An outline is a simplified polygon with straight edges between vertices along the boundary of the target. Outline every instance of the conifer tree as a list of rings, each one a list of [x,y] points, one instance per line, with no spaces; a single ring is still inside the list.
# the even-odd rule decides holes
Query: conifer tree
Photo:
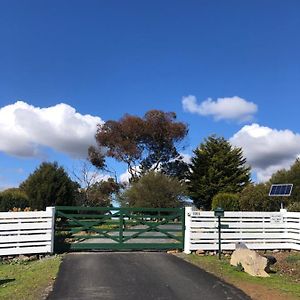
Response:
[[[40,209],[44,210],[47,206],[62,205],[73,205],[77,191],[79,185],[71,180],[66,172],[63,167],[58,166],[56,162],[52,163],[44,162],[20,185],[20,190],[24,191],[27,194],[31,208],[36,209]]]
[[[211,209],[212,198],[220,192],[233,193],[240,192],[250,181],[250,168],[246,164],[246,160],[243,156],[241,148],[235,148],[226,140],[222,137],[217,137],[213,135],[207,138],[194,152],[194,156],[192,159],[188,176],[188,183],[189,195],[196,206],[207,210]]]

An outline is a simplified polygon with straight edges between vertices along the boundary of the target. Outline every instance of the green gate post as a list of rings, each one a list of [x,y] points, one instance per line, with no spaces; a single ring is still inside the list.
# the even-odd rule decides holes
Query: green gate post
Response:
[[[218,255],[220,261],[221,259],[221,217],[225,216],[224,215],[224,210],[222,208],[218,207],[214,210],[214,214],[217,218],[218,216]]]
[[[123,242],[123,227],[124,223],[123,216],[123,211],[124,210],[120,209],[119,222],[119,243],[120,249]]]

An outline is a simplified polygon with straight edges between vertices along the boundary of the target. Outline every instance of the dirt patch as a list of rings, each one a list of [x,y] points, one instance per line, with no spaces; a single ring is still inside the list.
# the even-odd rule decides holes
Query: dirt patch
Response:
[[[239,281],[233,280],[227,277],[222,277],[223,280],[237,287],[243,291],[248,295],[254,300],[299,300],[299,297],[286,294],[287,293],[282,293],[273,288],[269,288],[261,285],[259,284],[255,284],[244,281]]]
[[[274,270],[280,274],[287,276],[293,281],[298,282],[300,283],[300,252],[294,251],[285,251],[281,252],[275,253],[270,252],[266,253],[272,255],[277,259],[277,262],[274,267]]]

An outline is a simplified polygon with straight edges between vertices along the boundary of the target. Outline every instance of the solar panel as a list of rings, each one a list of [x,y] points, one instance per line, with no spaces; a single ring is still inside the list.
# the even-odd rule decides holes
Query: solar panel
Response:
[[[292,191],[293,185],[294,184],[273,184],[270,189],[269,194],[269,196],[290,196]]]

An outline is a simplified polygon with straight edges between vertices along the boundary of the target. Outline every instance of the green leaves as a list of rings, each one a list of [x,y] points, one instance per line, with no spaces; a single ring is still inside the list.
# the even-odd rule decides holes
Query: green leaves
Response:
[[[207,138],[198,148],[194,150],[194,155],[190,167],[190,171],[188,175],[189,186],[188,187],[190,197],[193,199],[195,205],[200,208],[211,209],[211,203],[214,196],[221,192],[233,193],[240,192],[250,181],[250,168],[246,166],[246,159],[243,157],[241,148],[235,148],[226,140],[222,137],[217,137],[213,135]]]
[[[288,210],[295,211],[295,210],[299,210],[300,204],[300,160],[296,158],[296,160],[292,166],[288,170],[282,169],[284,170],[280,170],[273,174],[270,180],[271,185],[272,184],[281,183],[289,183],[293,184],[293,188],[291,196],[286,199],[285,202],[286,200],[288,206]]]
[[[14,209],[12,208],[17,208],[24,209],[29,206],[29,201],[27,195],[19,189],[17,188],[11,188],[1,192],[0,193],[0,211],[8,211]]]
[[[179,207],[185,198],[185,185],[179,181],[179,180],[157,172],[150,172],[145,175],[141,177],[138,181],[132,183],[130,187],[126,190],[122,194],[120,199],[123,205],[127,205],[131,207],[161,208],[166,208]]]
[[[30,207],[34,209],[40,209],[44,210],[47,206],[60,205],[72,205],[74,201],[77,190],[79,186],[71,180],[66,172],[63,167],[59,167],[57,163],[52,163],[44,162],[20,185],[20,189],[24,191],[27,195],[29,199]]]

